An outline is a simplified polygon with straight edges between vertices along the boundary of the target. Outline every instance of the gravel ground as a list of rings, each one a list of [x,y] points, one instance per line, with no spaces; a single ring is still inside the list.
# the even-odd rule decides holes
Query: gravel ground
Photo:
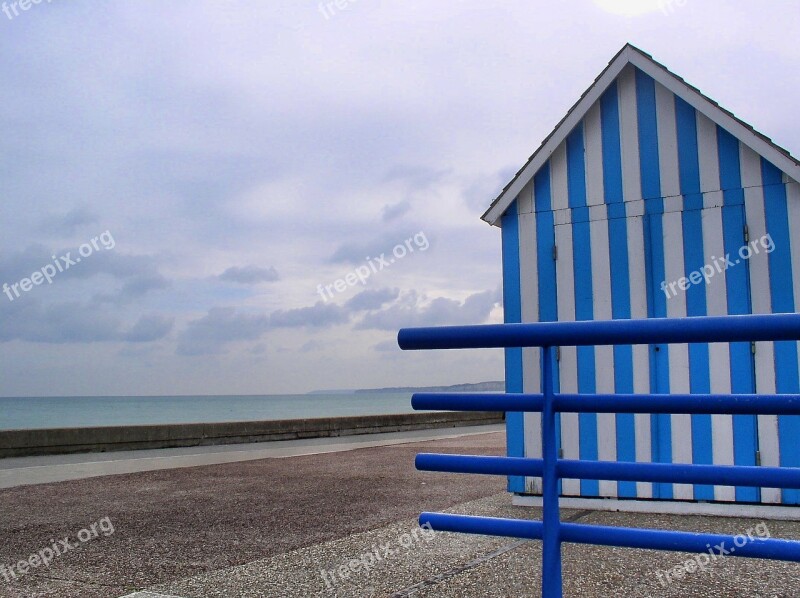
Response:
[[[421,503],[440,509],[503,491],[504,479],[485,479],[479,484],[465,476],[416,472],[413,463],[416,452],[431,451],[501,455],[505,449],[504,433],[493,433],[426,442],[299,457],[253,461],[111,476],[0,490],[0,564],[15,563],[51,544],[51,539],[71,537],[94,522],[109,516],[115,533],[92,540],[54,560],[47,569],[41,567],[9,584],[0,576],[0,596],[12,598],[35,597],[116,598],[137,589],[247,563],[376,528],[415,516]]]
[[[412,459],[417,452],[503,454],[505,446],[502,432],[428,442],[327,454],[138,473],[0,490],[0,563],[10,564],[50,544],[50,538],[62,538],[109,516],[115,533],[95,539],[11,584],[0,578],[0,597],[162,598],[169,595],[183,598],[316,597],[523,597],[540,595],[541,543],[456,534],[420,532],[416,520],[419,510],[537,519],[541,509],[513,506],[500,478],[415,472]],[[729,557],[664,586],[656,572],[669,570],[691,557],[677,553],[566,545],[563,552],[565,596],[607,597],[684,596],[729,596],[800,597],[800,564]],[[564,510],[561,518],[585,523],[738,534],[763,522],[740,519]],[[800,540],[800,522],[768,521],[771,536]],[[353,558],[362,562],[357,572],[343,573]]]
[[[298,550],[238,567],[151,588],[157,592],[189,598],[282,596],[327,597],[402,597],[429,598],[540,597],[541,543],[436,532],[431,540],[418,533],[418,539],[411,543],[406,535],[417,526],[414,518],[385,527]],[[800,596],[800,564],[729,557],[672,583],[661,583],[656,572],[670,569],[692,557],[682,553],[565,545],[563,554],[565,595],[594,598],[675,596],[700,597],[756,596],[785,598]],[[564,510],[563,519],[590,524],[641,527],[738,534],[762,522],[753,520],[691,516],[672,516]],[[460,505],[444,511],[480,515],[538,519],[541,509],[512,506],[506,492]],[[333,572],[353,559],[371,562],[366,556],[375,546],[393,549],[393,556],[380,560],[366,572],[363,568],[345,578]],[[800,522],[767,522],[771,536],[800,539]]]

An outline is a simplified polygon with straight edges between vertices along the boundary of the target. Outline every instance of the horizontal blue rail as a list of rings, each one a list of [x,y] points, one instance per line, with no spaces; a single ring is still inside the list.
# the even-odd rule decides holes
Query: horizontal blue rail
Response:
[[[527,347],[689,343],[800,340],[800,314],[771,314],[712,317],[658,318],[634,320],[559,322],[418,328],[400,330],[398,337],[399,347],[405,350]]]
[[[781,539],[658,530],[565,523],[559,523],[559,538],[564,542],[633,548],[664,550],[708,554],[712,551],[719,556],[735,556],[800,562],[800,542]],[[422,513],[419,519],[421,525],[429,524],[434,530],[530,539],[542,539],[544,526],[542,522],[522,520],[433,513]]]
[[[708,465],[690,464],[645,463],[571,460],[558,459],[556,471],[559,478],[578,479],[654,482],[800,489],[800,468]],[[541,477],[543,473],[543,459],[530,458],[441,454],[423,454],[417,455],[415,463],[418,470],[457,473]]]
[[[558,483],[561,478],[622,481],[768,487],[800,490],[800,468],[789,468],[657,463],[589,461],[559,459],[556,432],[556,414],[560,412],[583,413],[647,413],[800,415],[800,395],[674,395],[558,394],[554,392],[555,347],[568,346],[771,341],[800,341],[800,313],[666,319],[563,322],[407,329],[399,331],[398,342],[402,349],[433,349],[541,347],[542,393],[529,394],[504,394],[416,393],[411,400],[414,409],[435,410],[541,412],[542,459],[482,456],[421,454],[416,458],[417,469],[428,471],[535,477],[542,478],[542,522],[445,514],[423,513],[419,520],[436,530],[495,535],[542,540],[542,595],[546,598],[559,598],[562,594],[561,546],[563,542],[701,553],[708,553],[708,558],[731,555],[800,562],[800,541],[744,537],[646,529],[621,528],[564,523],[560,521]]]
[[[764,415],[785,414],[800,415],[800,395],[789,394],[781,395],[739,395],[677,394],[673,395],[655,394],[627,395],[623,394],[554,394],[553,406],[556,412],[631,413],[714,414],[739,414]],[[412,407],[416,410],[495,411],[514,412],[541,412],[544,404],[543,394],[526,394],[486,393],[472,394],[450,393],[417,393],[412,396]]]

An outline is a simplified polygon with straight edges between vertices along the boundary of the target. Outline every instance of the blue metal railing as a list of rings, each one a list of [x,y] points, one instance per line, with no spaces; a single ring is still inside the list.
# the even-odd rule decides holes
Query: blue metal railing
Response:
[[[558,487],[561,478],[745,486],[800,489],[800,468],[587,461],[559,459],[556,432],[556,412],[624,413],[749,414],[800,415],[800,395],[673,395],[555,394],[554,389],[554,349],[561,346],[612,345],[800,340],[800,313],[717,317],[541,323],[402,329],[397,337],[401,349],[430,349],[542,347],[542,393],[532,394],[484,394],[418,393],[411,398],[415,410],[494,410],[542,413],[542,458],[498,457],[422,454],[416,457],[416,468],[426,471],[542,477],[543,521],[535,521],[430,513],[420,515],[420,525],[429,524],[435,530],[493,535],[543,540],[542,596],[549,598],[562,596],[561,544],[567,542],[611,546],[704,553],[721,543],[735,544],[737,536],[561,523]],[[750,537],[730,555],[800,562],[800,541]]]

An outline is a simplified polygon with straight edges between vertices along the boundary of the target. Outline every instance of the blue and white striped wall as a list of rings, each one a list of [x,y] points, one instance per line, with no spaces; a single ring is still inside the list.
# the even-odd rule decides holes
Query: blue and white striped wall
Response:
[[[508,322],[566,321],[785,312],[800,311],[800,185],[637,67],[628,65],[543,165],[502,216],[505,315]],[[562,392],[800,393],[798,343],[733,344],[560,348],[557,381]],[[561,414],[560,443],[564,458],[657,462],[800,466],[800,417],[619,414]],[[800,504],[800,492],[780,490],[623,482],[563,480],[562,495]],[[506,356],[507,391],[540,391],[539,349],[510,349]],[[508,414],[508,455],[541,457],[539,414]],[[661,286],[721,260],[727,254],[741,262],[669,298]],[[747,261],[740,258],[739,248],[769,235],[775,247],[771,254],[763,247]],[[539,479],[510,478],[511,492],[540,493]]]

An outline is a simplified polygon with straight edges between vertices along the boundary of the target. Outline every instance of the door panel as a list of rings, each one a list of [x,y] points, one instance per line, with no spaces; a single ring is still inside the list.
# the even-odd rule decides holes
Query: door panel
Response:
[[[681,213],[683,236],[678,228],[678,214],[645,214],[645,244],[649,317],[678,317],[687,314],[685,292],[703,293],[708,315],[734,315],[752,313],[748,266],[724,260],[727,253],[735,256],[744,243],[745,218],[742,204]],[[708,350],[692,352],[692,367],[686,368],[687,346],[650,346],[650,386],[653,393],[685,392],[689,389],[709,387],[712,393],[748,394],[755,392],[754,361],[750,343],[708,344]],[[722,416],[711,418],[713,463],[720,464],[755,465],[758,447],[757,417],[748,415]],[[697,436],[691,441],[691,431],[683,429],[697,424],[696,418],[678,421],[675,415],[652,415],[653,460],[657,462],[685,461],[686,447],[677,446],[679,442],[697,442]],[[736,488],[734,492],[721,486],[714,489],[713,500],[757,502],[761,498],[757,488]],[[704,264],[700,267],[696,254],[691,269],[704,270],[701,282],[679,281],[683,277],[689,278],[692,272],[686,272],[685,251],[695,250],[696,234],[702,234]],[[665,484],[656,484],[656,497],[671,498],[673,489]],[[687,219],[693,220],[695,234],[685,240]],[[695,381],[692,377],[702,374],[705,379]],[[682,457],[676,456],[676,450],[682,448]],[[698,221],[702,223],[702,231],[697,230]],[[676,488],[681,495],[685,488]],[[692,454],[698,454],[694,445]]]

